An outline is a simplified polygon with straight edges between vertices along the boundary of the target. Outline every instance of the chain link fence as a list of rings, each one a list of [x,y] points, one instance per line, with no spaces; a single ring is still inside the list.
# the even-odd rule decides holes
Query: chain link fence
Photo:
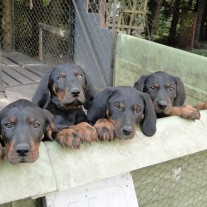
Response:
[[[40,198],[35,199],[27,198],[25,199],[24,199],[16,201],[10,202],[11,203],[0,204],[0,207],[44,207],[43,204],[42,199]]]
[[[138,200],[139,202],[139,207],[205,207],[207,202],[207,151],[203,151],[198,153],[183,157],[170,161],[159,164],[134,171],[132,173],[133,178]]]
[[[204,0],[112,0],[55,0],[13,0],[3,1],[0,1],[0,15],[1,23],[0,27],[1,33],[1,48],[6,50],[14,49],[30,56],[41,60],[51,65],[63,62],[75,61],[75,55],[79,56],[78,60],[85,64],[87,61],[77,48],[80,47],[87,47],[82,51],[87,51],[95,62],[97,68],[105,70],[102,62],[100,56],[107,57],[109,62],[109,56],[111,48],[112,38],[111,33],[120,32],[149,39],[163,44],[186,49],[191,48],[196,41],[207,41],[206,35],[207,27],[207,18],[205,12],[207,5]],[[198,19],[200,28],[199,37],[197,33],[196,35]],[[99,56],[99,48],[102,52]],[[82,30],[78,30],[80,25]],[[42,40],[42,45],[38,44]],[[83,44],[78,44],[80,40]],[[44,24],[41,28],[40,23]],[[81,36],[81,38],[76,37]]]

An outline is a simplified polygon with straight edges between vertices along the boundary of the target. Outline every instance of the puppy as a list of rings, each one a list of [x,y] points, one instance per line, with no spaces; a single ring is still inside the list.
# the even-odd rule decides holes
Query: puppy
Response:
[[[77,65],[68,63],[69,64],[64,64],[58,65],[51,70],[44,76],[39,85],[31,101],[36,104],[42,108],[49,110],[54,116],[54,121],[57,128],[58,132],[55,136],[58,142],[66,146],[71,146],[67,141],[69,139],[62,139],[62,137],[65,137],[72,133],[66,131],[68,130],[71,131],[68,127],[83,122],[88,122],[87,117],[83,109],[83,106],[86,110],[90,105],[96,92],[88,77],[81,67]],[[85,127],[86,132],[87,131],[88,127]],[[64,132],[66,136],[63,136]],[[76,148],[77,143],[74,147]],[[62,131],[60,130],[65,129]]]
[[[14,102],[5,107],[0,113],[0,128],[1,140],[6,148],[6,152],[9,161],[13,164],[24,162],[32,162],[36,161],[39,155],[39,146],[40,142],[46,134],[50,139],[52,132],[57,131],[53,122],[53,115],[48,111],[44,109],[39,108],[38,106],[27,100],[21,99]]]
[[[183,106],[186,97],[185,94],[184,84],[182,82],[179,77],[173,76],[167,73],[162,71],[158,71],[149,75],[142,76],[138,81],[136,81],[133,87],[142,92],[147,93],[149,94],[154,106],[155,111],[157,115],[157,117],[163,117],[172,115],[176,115],[187,119],[192,119],[192,120],[200,118],[200,114],[196,109],[189,105],[185,106]]]
[[[136,126],[142,121],[142,129],[143,133],[147,136],[152,136],[156,131],[156,115],[151,101],[149,95],[138,91],[132,87],[124,86],[120,86],[118,87],[113,87],[107,88],[96,95],[93,101],[91,106],[88,110],[87,114],[89,122],[95,123],[95,127],[97,131],[100,140],[107,140],[111,141],[115,137],[123,139],[130,139],[134,137],[136,130]]]

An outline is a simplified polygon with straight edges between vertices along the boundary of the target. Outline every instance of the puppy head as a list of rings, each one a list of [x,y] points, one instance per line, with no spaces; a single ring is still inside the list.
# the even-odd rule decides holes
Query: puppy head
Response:
[[[178,77],[172,76],[167,73],[162,71],[158,71],[147,76],[142,76],[134,85],[134,87],[140,91],[144,92],[149,94],[154,106],[154,108],[157,114],[169,114],[172,108],[172,106],[182,106],[185,100],[185,93],[184,86],[180,79]]]
[[[53,123],[52,116],[48,111],[40,109],[39,107],[29,101],[22,99],[17,101],[10,104],[1,111],[0,116],[0,128],[1,138],[6,148],[6,152],[9,160],[13,165],[20,162],[34,162],[38,158],[39,154],[39,145],[45,134],[51,134],[51,131],[55,131],[55,127]]]
[[[48,104],[51,100],[61,109],[68,109],[68,110],[81,107],[83,104],[87,108],[88,105],[93,98],[95,91],[91,84],[89,79],[80,66],[73,64],[62,64],[57,66],[50,71],[44,76],[39,85],[33,97],[32,101],[37,104],[42,108],[46,108]]]
[[[106,118],[113,124],[115,131],[115,136],[119,138],[125,139],[129,139],[134,137],[136,130],[136,125],[140,123],[141,120],[143,120],[142,130],[145,135],[151,136],[155,133],[156,129],[156,115],[153,108],[150,98],[146,94],[142,93],[131,87],[111,87],[113,88],[108,88],[101,92],[95,97],[91,107],[88,112],[88,119],[93,122],[101,118]]]

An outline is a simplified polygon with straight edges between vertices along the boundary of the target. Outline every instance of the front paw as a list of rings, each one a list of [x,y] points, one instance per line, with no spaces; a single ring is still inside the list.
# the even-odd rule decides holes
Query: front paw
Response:
[[[207,102],[203,102],[205,103],[201,103],[194,106],[194,108],[196,108],[198,110],[202,110],[207,109]]]
[[[189,119],[193,120],[198,119],[199,121],[200,117],[200,113],[197,109],[190,105],[185,105],[187,106],[182,106],[181,110],[181,114],[180,117],[187,119]]]
[[[98,137],[95,127],[92,126],[86,122],[81,122],[81,123],[71,126],[72,129],[76,131],[76,132],[79,136],[82,142],[85,142],[83,141],[90,143],[93,141],[97,141],[98,139]]]
[[[101,119],[97,120],[94,126],[97,132],[98,136],[98,138],[102,141],[112,141],[114,138],[114,128],[113,124],[106,119],[102,118],[104,119]]]
[[[81,139],[79,135],[78,135],[74,129],[70,128],[63,128],[65,129],[61,129],[56,135],[56,139],[61,145],[66,146],[70,148],[78,148],[80,147]]]

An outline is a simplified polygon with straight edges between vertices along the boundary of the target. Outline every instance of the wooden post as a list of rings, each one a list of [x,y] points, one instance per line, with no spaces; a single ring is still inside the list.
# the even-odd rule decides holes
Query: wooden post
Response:
[[[42,46],[43,43],[42,38],[42,27],[39,23],[39,60],[42,61],[43,60],[42,53],[43,55]]]
[[[4,36],[3,40],[4,46],[6,49],[12,49],[12,0],[6,0],[8,1],[3,1],[4,10],[3,21],[2,20],[3,24],[3,34],[4,32],[3,38]]]

